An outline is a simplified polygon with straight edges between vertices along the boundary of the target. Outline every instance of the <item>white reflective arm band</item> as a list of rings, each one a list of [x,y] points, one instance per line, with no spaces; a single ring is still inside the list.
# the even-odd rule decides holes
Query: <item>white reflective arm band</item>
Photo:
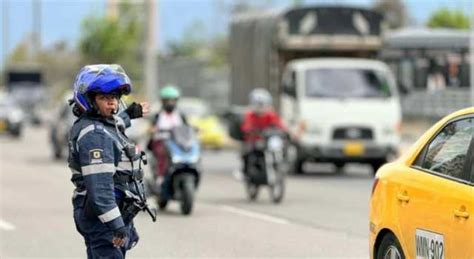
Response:
[[[83,177],[84,176],[101,173],[115,173],[115,165],[111,163],[105,163],[101,164],[94,164],[81,167],[82,173]]]
[[[95,125],[90,125],[80,131],[77,141],[78,142],[88,133],[94,130],[95,129]]]
[[[121,216],[121,214],[117,206],[109,211],[103,214],[98,216],[102,223],[106,223],[111,221]]]
[[[122,161],[121,163],[120,161],[117,167],[117,170],[122,171],[131,171],[132,169],[132,165],[130,161]],[[140,164],[140,160],[136,160],[134,161],[133,162],[133,170],[135,170],[139,169]]]

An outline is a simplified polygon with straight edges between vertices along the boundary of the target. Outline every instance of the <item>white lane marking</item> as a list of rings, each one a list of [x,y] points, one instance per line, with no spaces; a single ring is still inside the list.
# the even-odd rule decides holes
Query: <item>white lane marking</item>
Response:
[[[223,205],[219,208],[225,211],[242,215],[253,218],[273,223],[282,224],[289,224],[289,221],[285,219],[272,216],[264,214],[246,210],[226,205]]]
[[[0,229],[2,230],[11,231],[15,229],[16,227],[12,224],[1,219],[0,220]]]

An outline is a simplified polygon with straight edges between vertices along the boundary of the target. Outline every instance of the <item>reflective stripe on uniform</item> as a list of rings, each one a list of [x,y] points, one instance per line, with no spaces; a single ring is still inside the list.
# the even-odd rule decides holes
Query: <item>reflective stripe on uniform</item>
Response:
[[[121,126],[123,126],[125,129],[125,123],[123,119],[119,116],[114,116],[116,120],[118,125]]]
[[[112,163],[104,163],[100,164],[94,164],[81,167],[82,171],[82,175],[84,176],[101,173],[115,173],[115,165]]]
[[[76,170],[71,168],[71,171],[73,175],[81,174],[82,173]]]
[[[122,171],[130,171],[139,169],[140,161],[141,160],[137,160],[133,161],[133,167],[132,169],[132,165],[130,161],[123,161],[119,162],[118,167],[117,165],[117,170]]]
[[[116,137],[109,132],[109,131],[104,128],[103,127],[103,131],[113,139],[114,143],[116,143],[116,145],[117,145],[119,149],[123,149],[124,148],[122,144],[118,141]]]
[[[98,216],[102,223],[106,223],[111,221],[121,216],[121,215],[120,211],[118,207],[116,207],[103,214]]]
[[[94,130],[95,129],[95,125],[90,125],[81,130],[78,137],[77,142],[79,142],[82,137],[83,137],[88,133]]]
[[[83,192],[79,192],[75,190],[74,190],[73,194],[73,198],[74,198],[79,195],[81,196],[85,196],[87,194],[87,190],[81,191]]]

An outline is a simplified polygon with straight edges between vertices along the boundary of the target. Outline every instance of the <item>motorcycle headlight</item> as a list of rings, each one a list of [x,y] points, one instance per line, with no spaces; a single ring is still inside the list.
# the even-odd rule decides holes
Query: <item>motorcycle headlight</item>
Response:
[[[282,139],[278,137],[270,137],[268,141],[268,146],[270,150],[281,150],[283,148],[284,144]]]

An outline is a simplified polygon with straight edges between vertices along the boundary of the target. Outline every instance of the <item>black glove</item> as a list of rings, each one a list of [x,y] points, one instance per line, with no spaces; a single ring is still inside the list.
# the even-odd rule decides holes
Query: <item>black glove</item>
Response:
[[[128,237],[128,234],[127,227],[124,226],[120,228],[115,230],[114,233],[114,238],[120,239],[124,239]]]
[[[134,102],[124,111],[129,115],[130,119],[132,119],[139,118],[143,116],[143,112],[142,107],[141,105]]]
[[[125,247],[128,241],[128,232],[126,227],[124,226],[114,231],[114,235],[112,241],[113,246],[117,248],[124,247]]]

